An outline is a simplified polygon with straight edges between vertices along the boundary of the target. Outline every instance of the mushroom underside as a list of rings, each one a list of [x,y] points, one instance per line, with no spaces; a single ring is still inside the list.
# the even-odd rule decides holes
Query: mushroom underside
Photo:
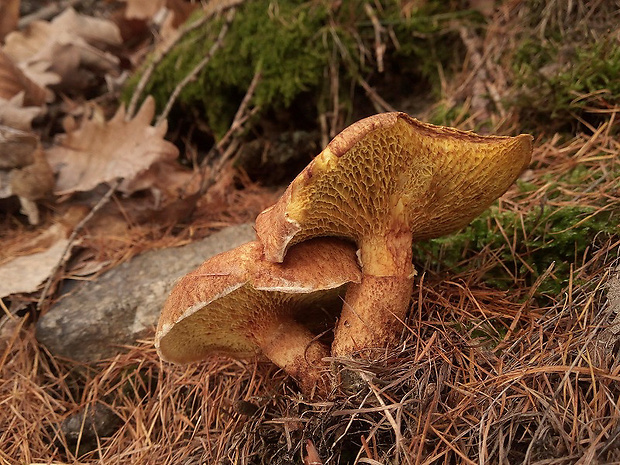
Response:
[[[296,379],[305,393],[318,385],[325,389],[326,381],[322,380],[325,370],[322,358],[329,356],[329,345],[319,335],[332,326],[337,312],[342,305],[345,286],[307,293],[290,293],[256,289],[247,283],[233,292],[205,305],[198,304],[188,314],[174,323],[156,342],[160,355],[166,360],[177,363],[187,363],[199,361],[214,356],[227,356],[237,358],[250,358],[262,354]]]

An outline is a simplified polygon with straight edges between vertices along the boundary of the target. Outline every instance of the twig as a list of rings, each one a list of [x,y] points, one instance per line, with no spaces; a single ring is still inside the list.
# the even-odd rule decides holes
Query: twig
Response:
[[[206,165],[216,152],[220,153],[220,158],[208,177],[204,175],[200,189],[200,195],[204,194],[215,182],[217,175],[221,170],[225,164],[232,156],[234,152],[231,140],[241,129],[243,125],[248,119],[259,111],[259,107],[255,107],[248,111],[247,108],[258,84],[262,76],[260,70],[257,70],[237,111],[229,129],[219,142],[213,146],[205,158],[202,169],[206,169]],[[225,151],[223,147],[230,143]]]
[[[370,85],[369,83],[360,76],[358,78],[358,82],[361,86],[366,92],[368,96],[371,100],[375,109],[379,112],[383,112],[387,111],[392,112],[397,110],[382,98]]]
[[[484,119],[488,118],[489,114],[489,104],[491,99],[502,117],[507,115],[496,87],[489,78],[489,74],[487,56],[483,56],[479,50],[479,39],[475,34],[465,27],[460,27],[459,32],[460,38],[468,50],[473,67],[471,74],[459,88],[462,92],[469,82],[472,82],[472,108],[479,114],[479,118]]]
[[[62,265],[68,258],[69,253],[80,231],[86,224],[110,199],[122,181],[121,179],[118,179],[111,184],[109,189],[91,210],[74,228],[68,239],[68,242],[60,258],[49,276],[39,299],[36,307],[38,311],[41,311],[43,304],[46,299],[54,280],[56,274]]]
[[[381,24],[377,16],[372,7],[368,2],[364,6],[366,14],[368,15],[372,23],[374,31],[375,39],[375,54],[377,62],[377,69],[379,73],[384,73],[384,57],[386,49],[386,44],[382,42],[381,37],[384,33],[385,29]]]
[[[186,25],[180,29],[178,35],[163,48],[159,53],[150,63],[141,76],[128,106],[126,118],[129,119],[133,116],[140,98],[155,69],[168,54],[185,35],[194,30],[200,27],[217,14],[242,3],[244,0],[231,0],[227,2],[211,2],[219,4],[214,9],[205,12],[204,16],[191,23]]]
[[[219,35],[207,54],[183,79],[182,81],[178,83],[168,100],[164,109],[157,119],[157,126],[166,119],[173,105],[182,91],[190,82],[194,80],[197,76],[211,60],[216,51],[222,47],[223,41],[228,31],[230,25],[234,17],[235,9],[229,10],[226,16],[226,20],[220,31]]]

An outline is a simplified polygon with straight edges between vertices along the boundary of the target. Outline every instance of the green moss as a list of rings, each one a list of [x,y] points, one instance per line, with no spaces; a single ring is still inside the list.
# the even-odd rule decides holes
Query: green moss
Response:
[[[512,65],[517,92],[513,103],[521,109],[524,116],[523,121],[540,128],[540,123],[552,130],[561,130],[577,121],[576,116],[595,125],[607,116],[599,112],[620,105],[620,49],[616,38],[603,31],[598,32],[596,27],[588,28],[587,18],[575,20],[574,26],[565,31],[558,27],[549,26],[545,29],[545,37],[534,36],[532,32],[525,33],[513,56]],[[597,27],[610,20],[599,13],[597,19],[592,20]],[[536,16],[534,7],[532,16]]]
[[[612,164],[605,169],[598,170],[580,163],[560,176],[544,174],[534,182],[517,181],[520,194],[512,198],[526,198],[545,185],[545,204],[521,214],[508,210],[500,210],[497,205],[492,206],[462,230],[453,235],[415,244],[414,256],[423,268],[440,272],[449,270],[453,273],[475,269],[482,270],[481,279],[488,285],[501,289],[507,289],[518,284],[532,285],[553,263],[553,271],[539,288],[539,293],[557,297],[570,279],[571,263],[576,270],[591,257],[597,247],[609,240],[617,240],[620,235],[620,206],[616,204],[605,204],[603,195],[599,205],[580,205],[579,200],[601,176],[615,176],[614,167],[620,165]]]
[[[209,63],[199,75],[196,81],[185,87],[179,98],[180,105],[198,107],[206,112],[207,120],[216,134],[222,135],[228,126],[255,73],[260,71],[261,79],[255,90],[253,104],[263,107],[288,105],[296,95],[318,84],[322,78],[323,66],[327,58],[325,47],[321,45],[319,32],[327,15],[327,10],[319,4],[300,2],[284,2],[254,1],[246,3],[238,10],[223,43],[223,47],[215,53]],[[210,50],[222,26],[222,20],[218,19],[207,23],[204,27],[192,32],[160,63],[145,92],[154,95],[159,107],[163,106],[179,81],[191,71]],[[130,83],[129,94],[133,91]]]
[[[241,4],[235,15],[221,49],[217,51],[195,81],[186,86],[177,100],[178,108],[190,108],[198,114],[205,114],[208,125],[218,138],[227,129],[255,73],[259,70],[262,77],[253,94],[252,104],[267,112],[289,107],[301,96],[318,112],[330,110],[333,100],[329,69],[338,69],[341,105],[352,107],[352,92],[360,76],[366,77],[374,71],[375,30],[362,1],[345,0],[336,6],[329,1],[289,1],[255,0]],[[437,82],[437,60],[447,62],[454,58],[454,37],[448,37],[444,31],[451,20],[472,15],[465,11],[453,11],[456,6],[435,0],[427,3],[405,16],[397,2],[389,2],[382,8],[374,8],[376,16],[386,31],[390,30],[394,35],[383,34],[387,47],[385,59],[398,58],[398,62],[406,64],[402,72],[413,72],[431,82]],[[222,19],[217,19],[190,33],[158,65],[144,92],[153,95],[161,110],[179,82],[195,67],[211,48],[222,26]],[[130,81],[124,93],[125,101],[130,98],[139,79],[137,74]]]
[[[527,214],[522,217],[510,211],[499,211],[497,206],[493,206],[471,223],[468,227],[453,235],[416,244],[414,254],[419,259],[426,257],[424,267],[439,270],[447,268],[457,272],[474,269],[486,269],[483,279],[487,284],[500,289],[507,289],[513,285],[515,278],[531,285],[554,262],[553,274],[540,285],[539,292],[557,296],[568,283],[571,264],[580,265],[598,242],[617,234],[617,225],[620,220],[620,210],[597,210],[591,207],[544,208]]]
[[[518,191],[510,194],[510,200],[521,207],[520,212],[508,209],[500,209],[496,203],[456,234],[413,245],[418,268],[444,273],[469,273],[473,270],[480,270],[477,278],[494,288],[503,289],[531,285],[553,264],[553,271],[541,284],[539,292],[556,298],[569,282],[571,266],[576,270],[589,261],[600,248],[620,240],[620,204],[615,200],[620,186],[620,161],[601,151],[600,157],[593,156],[588,159],[574,159],[572,163],[562,162],[568,167],[564,172],[551,171],[541,162],[535,162],[529,179],[516,181]],[[548,163],[557,166],[551,158]]]

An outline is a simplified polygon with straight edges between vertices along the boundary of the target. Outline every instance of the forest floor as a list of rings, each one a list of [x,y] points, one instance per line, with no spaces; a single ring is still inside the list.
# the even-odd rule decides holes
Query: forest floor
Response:
[[[22,2],[5,2],[0,29],[4,39],[0,55],[0,138],[2,153],[0,168],[0,307],[0,463],[271,464],[620,464],[620,138],[620,7],[617,2],[442,1],[217,1],[194,3],[180,0],[140,1]],[[371,359],[338,360],[340,377],[351,371],[362,381],[354,389],[336,388],[324,402],[304,399],[291,379],[266,360],[215,359],[188,366],[165,365],[156,354],[152,332],[111,358],[90,366],[55,356],[35,339],[35,322],[56,303],[63,281],[91,279],[145,251],[189,243],[230,225],[252,222],[326,143],[347,125],[372,113],[401,110],[419,119],[485,134],[534,135],[532,164],[499,200],[460,232],[414,245],[414,263],[418,274],[402,344]],[[33,258],[37,272],[16,262],[25,257]]]

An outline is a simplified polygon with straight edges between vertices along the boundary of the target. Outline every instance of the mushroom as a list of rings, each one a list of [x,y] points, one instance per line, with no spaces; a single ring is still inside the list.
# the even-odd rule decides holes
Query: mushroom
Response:
[[[314,387],[323,394],[328,384],[322,377],[322,358],[329,356],[329,350],[302,321],[314,318],[321,309],[333,304],[338,308],[342,305],[342,296],[338,294],[348,282],[361,282],[361,272],[358,266],[353,245],[335,238],[320,238],[292,247],[283,263],[277,264],[264,260],[262,246],[258,241],[251,242],[213,257],[177,282],[163,308],[155,337],[155,345],[161,358],[174,363],[188,363],[202,360],[212,355],[222,355],[240,358],[246,358],[262,353],[297,380],[302,391],[311,395]]]
[[[323,151],[296,177],[276,204],[261,213],[256,220],[257,237],[264,244],[265,258],[280,263],[291,245],[319,236],[333,236],[352,239],[358,244],[358,258],[363,271],[362,283],[348,287],[342,314],[335,332],[332,354],[338,356],[350,355],[358,350],[394,343],[401,333],[397,329],[407,315],[413,286],[412,242],[445,235],[465,226],[507,190],[529,163],[532,149],[532,136],[523,134],[515,137],[485,136],[421,122],[404,113],[392,112],[372,116],[351,125],[333,139]]]

